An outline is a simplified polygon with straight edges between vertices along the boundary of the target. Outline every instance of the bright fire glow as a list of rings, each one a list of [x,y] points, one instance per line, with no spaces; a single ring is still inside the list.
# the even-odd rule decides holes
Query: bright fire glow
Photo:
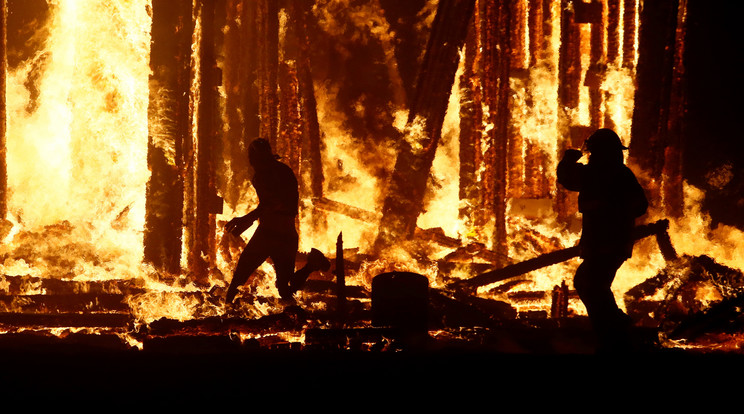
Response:
[[[15,238],[34,237],[24,232],[46,233],[37,240],[29,241],[41,249],[39,261],[57,249],[71,249],[62,253],[77,261],[69,271],[78,277],[116,278],[130,276],[138,270],[142,257],[142,233],[144,222],[144,192],[149,173],[146,163],[150,20],[145,8],[147,0],[125,1],[81,0],[53,2],[48,38],[44,48],[9,74],[6,100],[8,111],[7,159],[9,182],[9,218],[16,226]],[[55,277],[32,257],[4,262],[4,274],[15,274],[14,268],[27,266],[32,273]],[[25,84],[38,70],[38,97],[32,97]],[[6,240],[3,249],[15,242],[29,242],[22,240]],[[81,249],[76,257],[74,248]]]

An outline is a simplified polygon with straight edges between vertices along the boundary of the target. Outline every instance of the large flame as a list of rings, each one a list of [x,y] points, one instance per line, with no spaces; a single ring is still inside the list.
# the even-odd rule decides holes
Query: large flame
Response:
[[[76,276],[123,277],[137,271],[142,255],[142,231],[144,223],[144,190],[149,174],[146,162],[150,19],[145,8],[149,1],[62,1],[50,3],[52,15],[44,48],[9,74],[6,99],[8,111],[7,155],[9,196],[8,201],[9,219],[15,223],[16,231],[39,232],[50,226],[62,226],[60,233],[77,240],[96,256],[96,260],[79,256],[74,271]],[[37,241],[50,244],[49,249],[69,247],[69,242],[45,238]],[[27,86],[30,79],[37,79],[33,87],[40,92],[33,97]],[[4,274],[13,274],[11,267],[18,264],[6,260]],[[12,235],[3,246],[13,245]],[[25,263],[32,268],[37,268],[35,263]],[[43,274],[44,268],[35,270]]]

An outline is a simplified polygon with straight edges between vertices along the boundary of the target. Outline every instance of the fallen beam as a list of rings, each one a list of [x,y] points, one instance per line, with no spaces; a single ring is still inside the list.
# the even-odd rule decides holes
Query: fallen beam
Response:
[[[74,293],[50,295],[45,294],[27,295],[0,295],[0,309],[4,312],[49,313],[106,312],[129,313],[129,308],[125,302],[125,296],[121,294],[91,293]]]
[[[49,328],[59,327],[110,328],[124,328],[129,327],[133,320],[130,314],[112,313],[84,313],[42,314],[18,313],[0,313],[0,326],[11,326],[15,328],[24,327]]]
[[[501,268],[489,271],[478,275],[470,279],[462,280],[452,283],[457,288],[472,288],[486,285],[504,280],[552,265],[560,263],[579,256],[580,250],[578,246],[572,247],[544,254],[528,260]],[[637,226],[634,232],[634,240],[639,240],[652,235],[655,235],[660,246],[662,253],[666,260],[674,260],[677,256],[676,252],[671,244],[667,231],[669,223],[668,220],[660,220],[654,223]]]

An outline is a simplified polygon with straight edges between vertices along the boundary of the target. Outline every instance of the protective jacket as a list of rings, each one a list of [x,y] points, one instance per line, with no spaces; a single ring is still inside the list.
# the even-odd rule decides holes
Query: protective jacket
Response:
[[[632,171],[622,163],[608,165],[594,163],[583,164],[564,158],[559,164],[557,170],[557,181],[570,191],[578,191],[579,210],[582,214],[581,257],[616,255],[622,260],[632,256],[634,220],[646,213],[648,202],[643,190]]]

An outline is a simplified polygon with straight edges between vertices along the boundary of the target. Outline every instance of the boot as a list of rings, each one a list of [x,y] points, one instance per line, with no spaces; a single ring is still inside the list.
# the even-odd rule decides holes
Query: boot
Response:
[[[313,247],[308,255],[307,266],[311,273],[319,270],[326,271],[330,269],[330,261],[325,257],[323,253]]]
[[[307,279],[312,272],[320,270],[325,271],[330,270],[330,261],[317,249],[313,248],[308,255],[308,259],[306,265],[295,273],[290,280],[289,286],[292,294],[302,289]]]

